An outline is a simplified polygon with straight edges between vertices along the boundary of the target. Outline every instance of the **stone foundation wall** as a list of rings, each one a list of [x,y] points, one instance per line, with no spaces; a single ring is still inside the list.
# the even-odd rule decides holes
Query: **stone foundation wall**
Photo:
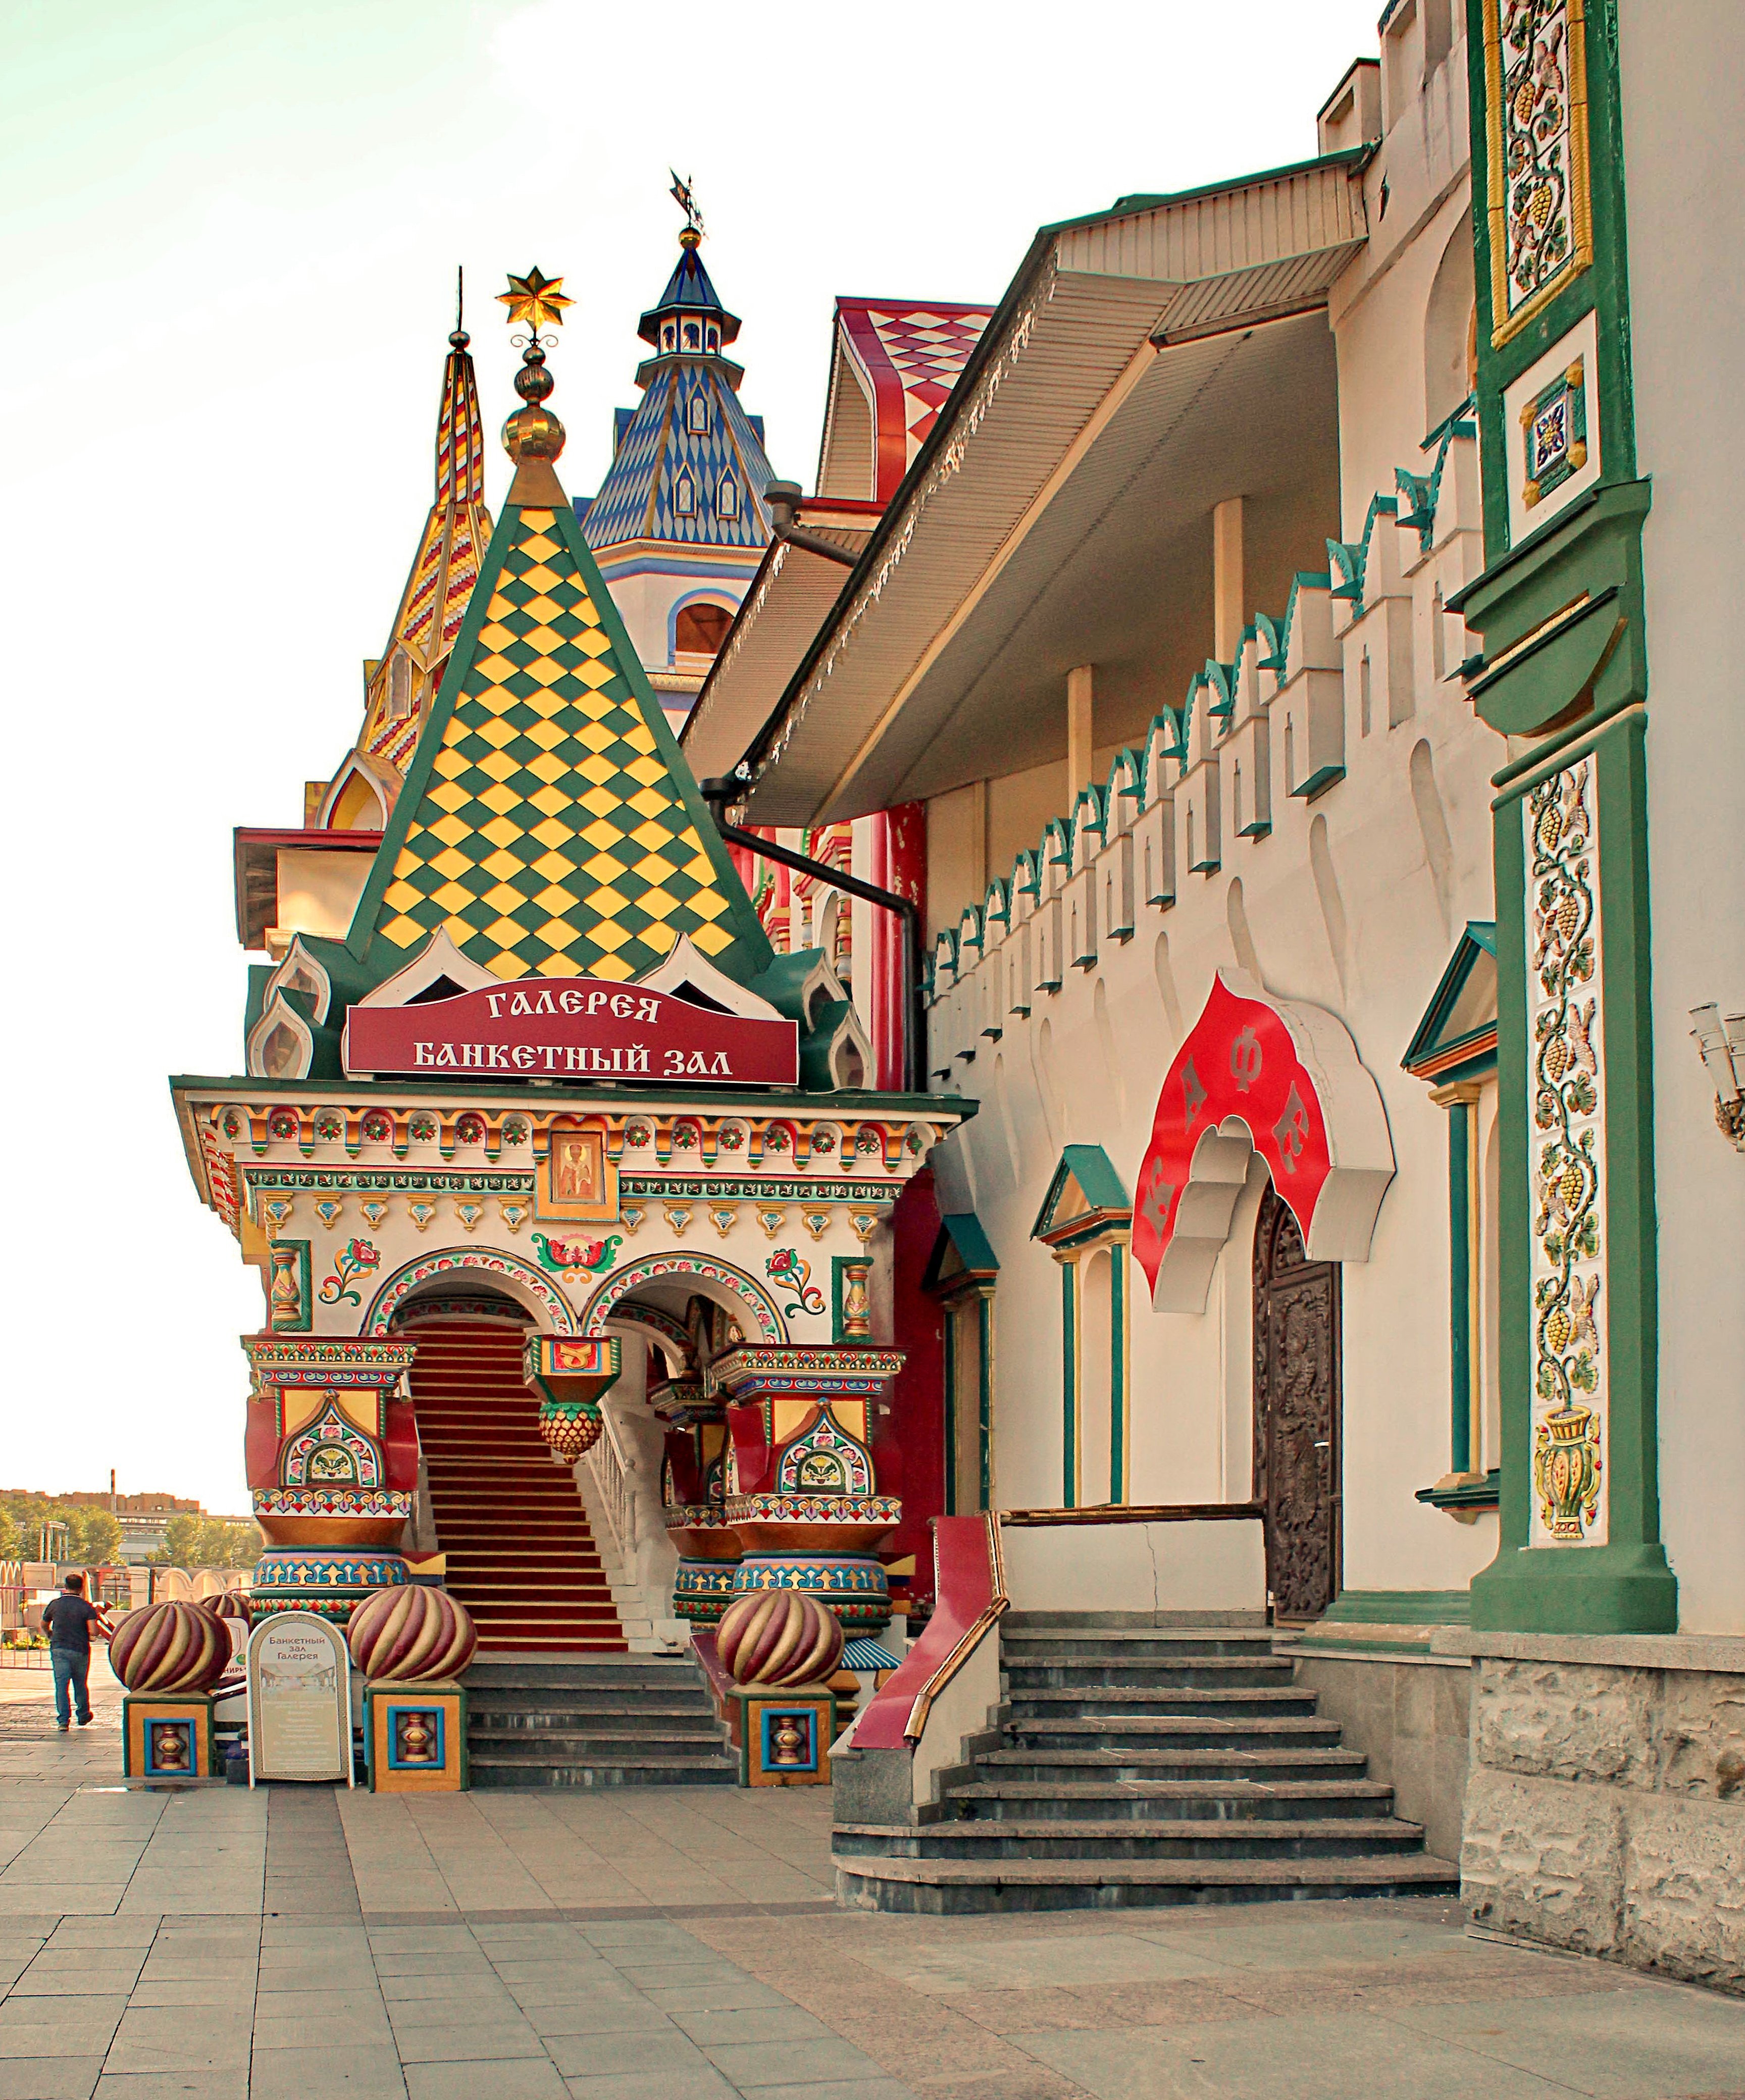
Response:
[[[1342,1727],[1345,1746],[1367,1754],[1368,1777],[1394,1787],[1395,1814],[1425,1826],[1426,1850],[1445,1860],[1459,1859],[1469,1766],[1470,1670],[1454,1661],[1427,1656],[1343,1655],[1305,1643],[1279,1642],[1275,1647],[1296,1661],[1298,1683],[1318,1693],[1319,1714]]]
[[[1463,1895],[1475,1922],[1540,1942],[1745,1993],[1745,1640],[1681,1636],[1586,1637],[1445,1632],[1436,1648],[1473,1657],[1470,1765],[1461,1860]]]

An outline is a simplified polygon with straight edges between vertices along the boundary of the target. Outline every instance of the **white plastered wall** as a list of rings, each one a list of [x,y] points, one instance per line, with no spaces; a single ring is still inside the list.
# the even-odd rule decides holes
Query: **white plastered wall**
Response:
[[[1740,1290],[1740,1250],[1745,1247],[1745,1162],[1715,1127],[1715,1094],[1690,1038],[1690,1008],[1712,1001],[1735,1013],[1745,1007],[1745,726],[1729,660],[1730,629],[1745,597],[1745,546],[1725,518],[1725,495],[1745,481],[1745,427],[1734,409],[1745,353],[1745,292],[1738,270],[1738,89],[1745,73],[1745,15],[1706,0],[1622,0],[1619,9],[1638,472],[1653,480],[1653,504],[1643,532],[1650,689],[1647,743],[1659,1300],[1659,1472],[1663,1538],[1679,1583],[1681,1630],[1745,1633],[1745,1292]]]
[[[1248,970],[1276,997],[1326,1006],[1343,1019],[1384,1101],[1398,1171],[1381,1205],[1367,1261],[1343,1266],[1344,1586],[1356,1590],[1458,1590],[1495,1555],[1495,1515],[1465,1524],[1414,1499],[1451,1468],[1447,1115],[1398,1063],[1466,921],[1493,917],[1489,782],[1501,748],[1473,717],[1456,672],[1470,643],[1440,602],[1481,566],[1476,461],[1469,439],[1450,456],[1429,545],[1385,518],[1376,524],[1364,604],[1331,607],[1345,775],[1310,802],[1289,795],[1283,771],[1282,695],[1270,699],[1271,835],[1224,838],[1216,873],[1189,873],[1184,825],[1191,788],[1173,762],[1160,767],[1176,842],[1176,902],[1168,908],[1138,902],[1130,938],[1101,938],[1093,964],[1032,995],[1029,1017],[999,1012],[1000,1037],[985,1035],[988,979],[1021,936],[999,928],[941,976],[932,1018],[952,1076],[934,1083],[979,1098],[982,1111],[938,1156],[943,1205],[975,1207],[998,1255],[994,1443],[996,1499],[1005,1507],[1057,1504],[1062,1488],[1061,1292],[1058,1264],[1030,1231],[1064,1143],[1101,1144],[1131,1194],[1164,1073],[1222,964]],[[1464,47],[1456,46],[1372,170],[1372,224],[1387,230],[1336,289],[1345,531],[1358,536],[1373,493],[1394,494],[1394,467],[1426,473],[1425,325],[1437,274],[1467,212],[1464,118],[1452,116]],[[1252,1234],[1265,1175],[1254,1161],[1202,1314],[1155,1312],[1133,1264],[1129,1493],[1134,1502],[1242,1500],[1252,1487]],[[948,927],[967,903],[930,871],[930,917]],[[1238,738],[1209,743],[1229,812]],[[1359,697],[1363,652],[1372,652],[1372,704],[1366,734]],[[956,807],[942,814],[941,837],[962,829]],[[1322,549],[1304,547],[1303,569],[1323,566]]]

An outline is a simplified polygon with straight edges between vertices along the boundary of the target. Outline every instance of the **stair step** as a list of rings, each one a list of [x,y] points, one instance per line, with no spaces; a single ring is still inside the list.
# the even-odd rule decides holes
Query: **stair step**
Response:
[[[1422,1855],[1310,1860],[1146,1860],[1097,1862],[917,1860],[833,1855],[840,1897],[851,1907],[929,1915],[972,1915],[1015,1911],[1158,1907],[1195,1904],[1454,1892],[1459,1886],[1459,1868],[1454,1862]]]
[[[1059,1858],[1085,1861],[1107,1859],[1271,1857],[1322,1858],[1419,1850],[1424,1834],[1422,1826],[1392,1817],[1344,1817],[1270,1820],[1250,1817],[1222,1820],[1213,1818],[1102,1821],[965,1820],[900,1826],[842,1824],[833,1826],[834,1850],[844,1858],[871,1853],[882,1858],[1019,1860]]]
[[[1266,1817],[1283,1820],[1301,1818],[1372,1815],[1391,1807],[1394,1789],[1384,1783],[1364,1780],[1268,1782],[1253,1780],[1194,1779],[1184,1780],[1139,1780],[1091,1782],[983,1781],[950,1787],[944,1801],[963,1820],[998,1820],[1023,1817],[1074,1822],[1085,1819],[1143,1819],[1161,1804],[1177,1816],[1229,1820]]]
[[[1266,1782],[1292,1780],[1311,1772],[1362,1778],[1367,1761],[1361,1753],[1337,1749],[1252,1750],[1232,1747],[1218,1748],[1179,1747],[1166,1750],[1129,1748],[1003,1749],[979,1754],[974,1767],[1004,1781],[1073,1784],[1073,1779],[1210,1780],[1247,1778]]]

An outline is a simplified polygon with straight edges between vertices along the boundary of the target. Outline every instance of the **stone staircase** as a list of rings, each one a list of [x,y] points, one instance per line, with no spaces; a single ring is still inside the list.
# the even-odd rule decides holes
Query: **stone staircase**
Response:
[[[1297,1685],[1293,1662],[1273,1655],[1270,1630],[1224,1626],[1101,1626],[1080,1620],[1013,1613],[1002,1624],[1003,1706],[999,1733],[974,1739],[971,1763],[944,1775],[941,1798],[915,1825],[837,1824],[833,1846],[839,1895],[853,1907],[939,1914],[1458,1891],[1459,1867],[1425,1853],[1423,1827],[1394,1816],[1392,1789],[1366,1778],[1366,1758],[1342,1746],[1339,1726],[1318,1718],[1315,1694]]]
[[[409,1330],[418,1344],[411,1384],[438,1541],[447,1558],[446,1587],[468,1608],[478,1628],[481,1650],[497,1654],[599,1650],[624,1652],[626,1643],[610,1583],[570,1470],[556,1463],[538,1432],[539,1398],[521,1377],[522,1330],[509,1321],[448,1317],[421,1321]]]
[[[462,1678],[469,1696],[467,1736],[471,1784],[475,1788],[655,1786],[735,1784],[738,1771],[700,1670],[692,1659],[558,1656],[476,1660]]]

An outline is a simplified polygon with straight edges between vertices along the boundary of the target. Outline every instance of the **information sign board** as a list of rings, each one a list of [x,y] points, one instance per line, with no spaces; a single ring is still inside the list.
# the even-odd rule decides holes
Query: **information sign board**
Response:
[[[349,1656],[343,1634],[312,1613],[285,1611],[265,1618],[252,1630],[247,1649],[250,1786],[258,1780],[344,1781],[354,1785]]]

